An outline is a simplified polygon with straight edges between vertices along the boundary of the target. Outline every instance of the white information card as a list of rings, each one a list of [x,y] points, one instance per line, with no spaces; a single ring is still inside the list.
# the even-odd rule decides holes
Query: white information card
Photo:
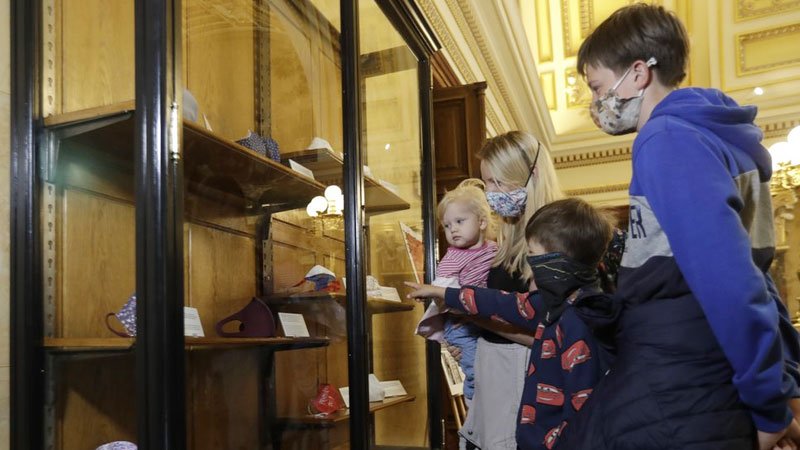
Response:
[[[403,396],[408,395],[406,391],[399,380],[391,380],[389,381],[384,381],[380,382],[380,386],[384,389],[386,397],[392,397]]]
[[[279,312],[278,314],[282,329],[285,337],[310,337],[309,332],[302,314],[292,313],[287,313]]]
[[[188,337],[205,337],[200,319],[198,309],[191,307],[184,307],[184,335]]]

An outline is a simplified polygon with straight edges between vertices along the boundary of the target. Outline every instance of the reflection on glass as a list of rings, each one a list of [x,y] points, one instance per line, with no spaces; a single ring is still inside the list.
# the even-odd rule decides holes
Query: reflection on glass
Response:
[[[368,292],[380,299],[392,299],[395,288],[401,299],[406,291],[402,281],[424,280],[423,247],[421,238],[423,223],[420,183],[421,159],[420,116],[417,60],[400,35],[372,0],[359,1],[361,34],[361,68],[364,97],[364,137],[367,209],[369,216],[369,273],[381,288]],[[412,333],[422,313],[422,307],[408,303],[410,310],[391,314],[373,315],[372,320],[372,371],[381,382],[398,381],[402,389],[395,398],[410,400],[375,413],[374,441],[376,445],[427,446],[427,423],[425,345],[423,339]]]
[[[282,0],[184,0],[184,85],[197,102],[197,119],[184,127],[185,191],[186,304],[197,308],[207,336],[225,335],[212,350],[191,352],[187,361],[187,409],[191,411],[189,437],[195,448],[262,448],[273,443],[285,449],[347,448],[349,422],[338,391],[348,385],[346,332],[344,316],[344,237],[341,218],[342,143],[341,58],[339,47],[338,0],[309,2]]]

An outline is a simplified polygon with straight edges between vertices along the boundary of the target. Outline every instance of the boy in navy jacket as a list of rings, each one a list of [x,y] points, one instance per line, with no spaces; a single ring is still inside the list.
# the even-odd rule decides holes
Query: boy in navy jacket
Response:
[[[594,386],[607,370],[610,362],[610,352],[593,335],[593,331],[600,335],[614,323],[618,310],[607,296],[591,295],[600,292],[596,268],[611,237],[612,227],[597,211],[584,201],[574,198],[554,202],[543,207],[532,216],[526,227],[526,237],[529,249],[528,262],[531,266],[537,290],[527,293],[514,293],[468,286],[458,289],[406,283],[416,289],[408,297],[443,299],[446,306],[469,315],[476,315],[514,324],[536,332],[517,420],[517,443],[522,450],[552,449],[572,416],[583,407]]]

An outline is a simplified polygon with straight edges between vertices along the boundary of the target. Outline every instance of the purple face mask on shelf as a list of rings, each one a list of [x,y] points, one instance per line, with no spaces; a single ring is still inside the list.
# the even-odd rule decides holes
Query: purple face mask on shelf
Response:
[[[275,322],[271,311],[262,299],[253,298],[246,306],[236,313],[218,322],[215,328],[218,335],[224,337],[271,337],[275,336]],[[239,321],[239,332],[226,332],[222,329],[226,324],[235,321]]]
[[[137,332],[136,325],[136,294],[132,294],[128,299],[121,309],[116,313],[108,313],[105,318],[108,329],[115,334],[122,337],[135,337]],[[111,325],[109,319],[114,316],[124,327],[126,331],[122,332],[115,330]]]

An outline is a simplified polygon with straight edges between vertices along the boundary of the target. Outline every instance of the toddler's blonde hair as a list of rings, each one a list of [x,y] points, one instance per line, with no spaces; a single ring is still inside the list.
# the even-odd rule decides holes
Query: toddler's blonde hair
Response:
[[[446,211],[449,206],[454,203],[461,203],[466,204],[473,213],[477,215],[479,219],[485,220],[487,224],[486,230],[484,232],[484,238],[493,239],[495,234],[494,231],[492,211],[486,199],[485,190],[485,186],[482,180],[473,178],[469,178],[464,180],[454,189],[445,193],[438,205],[437,210],[437,214],[440,225],[441,224]]]

